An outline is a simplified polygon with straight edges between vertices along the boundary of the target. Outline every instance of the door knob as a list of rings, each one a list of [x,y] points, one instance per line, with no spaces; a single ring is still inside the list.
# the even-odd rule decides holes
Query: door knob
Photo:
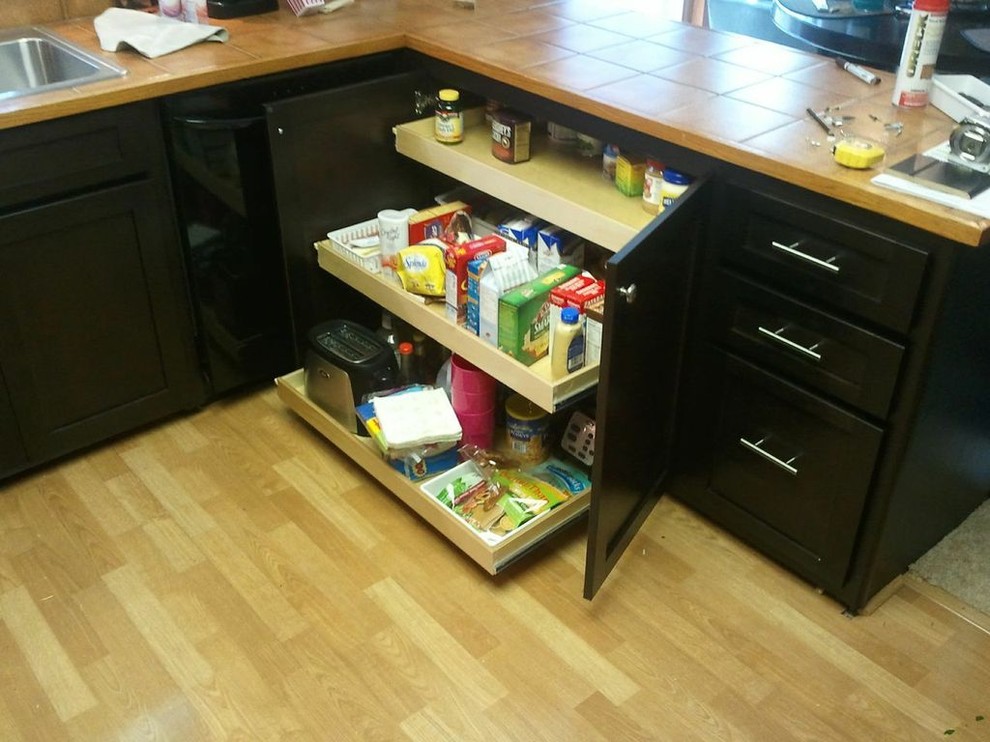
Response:
[[[632,304],[635,300],[637,295],[637,287],[634,283],[627,286],[618,288],[617,290],[620,295],[623,296],[628,304]]]

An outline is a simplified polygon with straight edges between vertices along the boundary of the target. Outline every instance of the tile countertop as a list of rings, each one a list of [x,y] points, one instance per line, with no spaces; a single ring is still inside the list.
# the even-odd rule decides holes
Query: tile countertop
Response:
[[[216,22],[231,32],[228,43],[204,43],[150,61],[131,51],[102,53],[90,17],[47,26],[68,39],[129,69],[125,78],[0,102],[0,129],[270,73],[406,46],[559,102],[711,156],[865,208],[969,246],[990,242],[990,221],[872,185],[873,172],[851,170],[834,163],[824,133],[806,114],[807,107],[841,106],[841,114],[855,117],[854,132],[882,141],[892,162],[945,140],[955,123],[935,108],[907,112],[890,105],[893,74],[881,72],[882,84],[869,87],[825,58],[748,37],[705,30],[630,8],[647,4],[633,0],[476,0],[475,10],[456,7],[452,0],[359,0],[330,14],[296,18],[283,1],[278,12]],[[888,134],[883,124],[898,122],[904,126],[899,137]]]

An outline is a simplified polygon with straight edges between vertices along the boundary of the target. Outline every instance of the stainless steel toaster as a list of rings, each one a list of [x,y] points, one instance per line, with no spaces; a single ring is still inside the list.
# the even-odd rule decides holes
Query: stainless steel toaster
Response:
[[[363,426],[359,425],[355,409],[367,393],[391,388],[397,385],[398,371],[394,352],[390,345],[367,328],[355,322],[337,319],[317,324],[307,334],[308,344],[304,367],[304,384],[306,396],[353,433],[364,433]]]

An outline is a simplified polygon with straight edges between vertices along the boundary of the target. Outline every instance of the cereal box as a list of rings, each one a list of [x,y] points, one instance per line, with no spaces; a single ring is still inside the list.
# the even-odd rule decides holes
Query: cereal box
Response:
[[[578,267],[562,265],[544,274],[527,284],[506,293],[499,301],[498,326],[498,348],[526,365],[530,365],[548,353],[550,329],[550,306],[549,297],[551,289],[581,272]]]
[[[505,251],[505,239],[498,235],[493,234],[461,244],[448,246],[445,251],[445,290],[446,312],[448,319],[459,324],[465,324],[468,284],[468,263],[473,260],[489,257],[494,254]]]

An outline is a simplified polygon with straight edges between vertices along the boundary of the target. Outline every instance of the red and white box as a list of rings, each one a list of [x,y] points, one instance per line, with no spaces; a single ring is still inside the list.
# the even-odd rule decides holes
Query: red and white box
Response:
[[[467,270],[467,263],[474,259],[486,257],[506,251],[506,240],[496,233],[461,244],[448,246],[445,251],[445,262],[446,266],[445,285],[446,315],[451,321],[464,325],[466,320],[467,290],[468,283]]]
[[[560,320],[561,310],[565,307],[575,307],[579,313],[579,323],[584,327],[586,306],[598,300],[603,299],[605,292],[605,282],[587,274],[582,273],[553,288],[550,293],[550,338],[552,347],[555,327]]]

